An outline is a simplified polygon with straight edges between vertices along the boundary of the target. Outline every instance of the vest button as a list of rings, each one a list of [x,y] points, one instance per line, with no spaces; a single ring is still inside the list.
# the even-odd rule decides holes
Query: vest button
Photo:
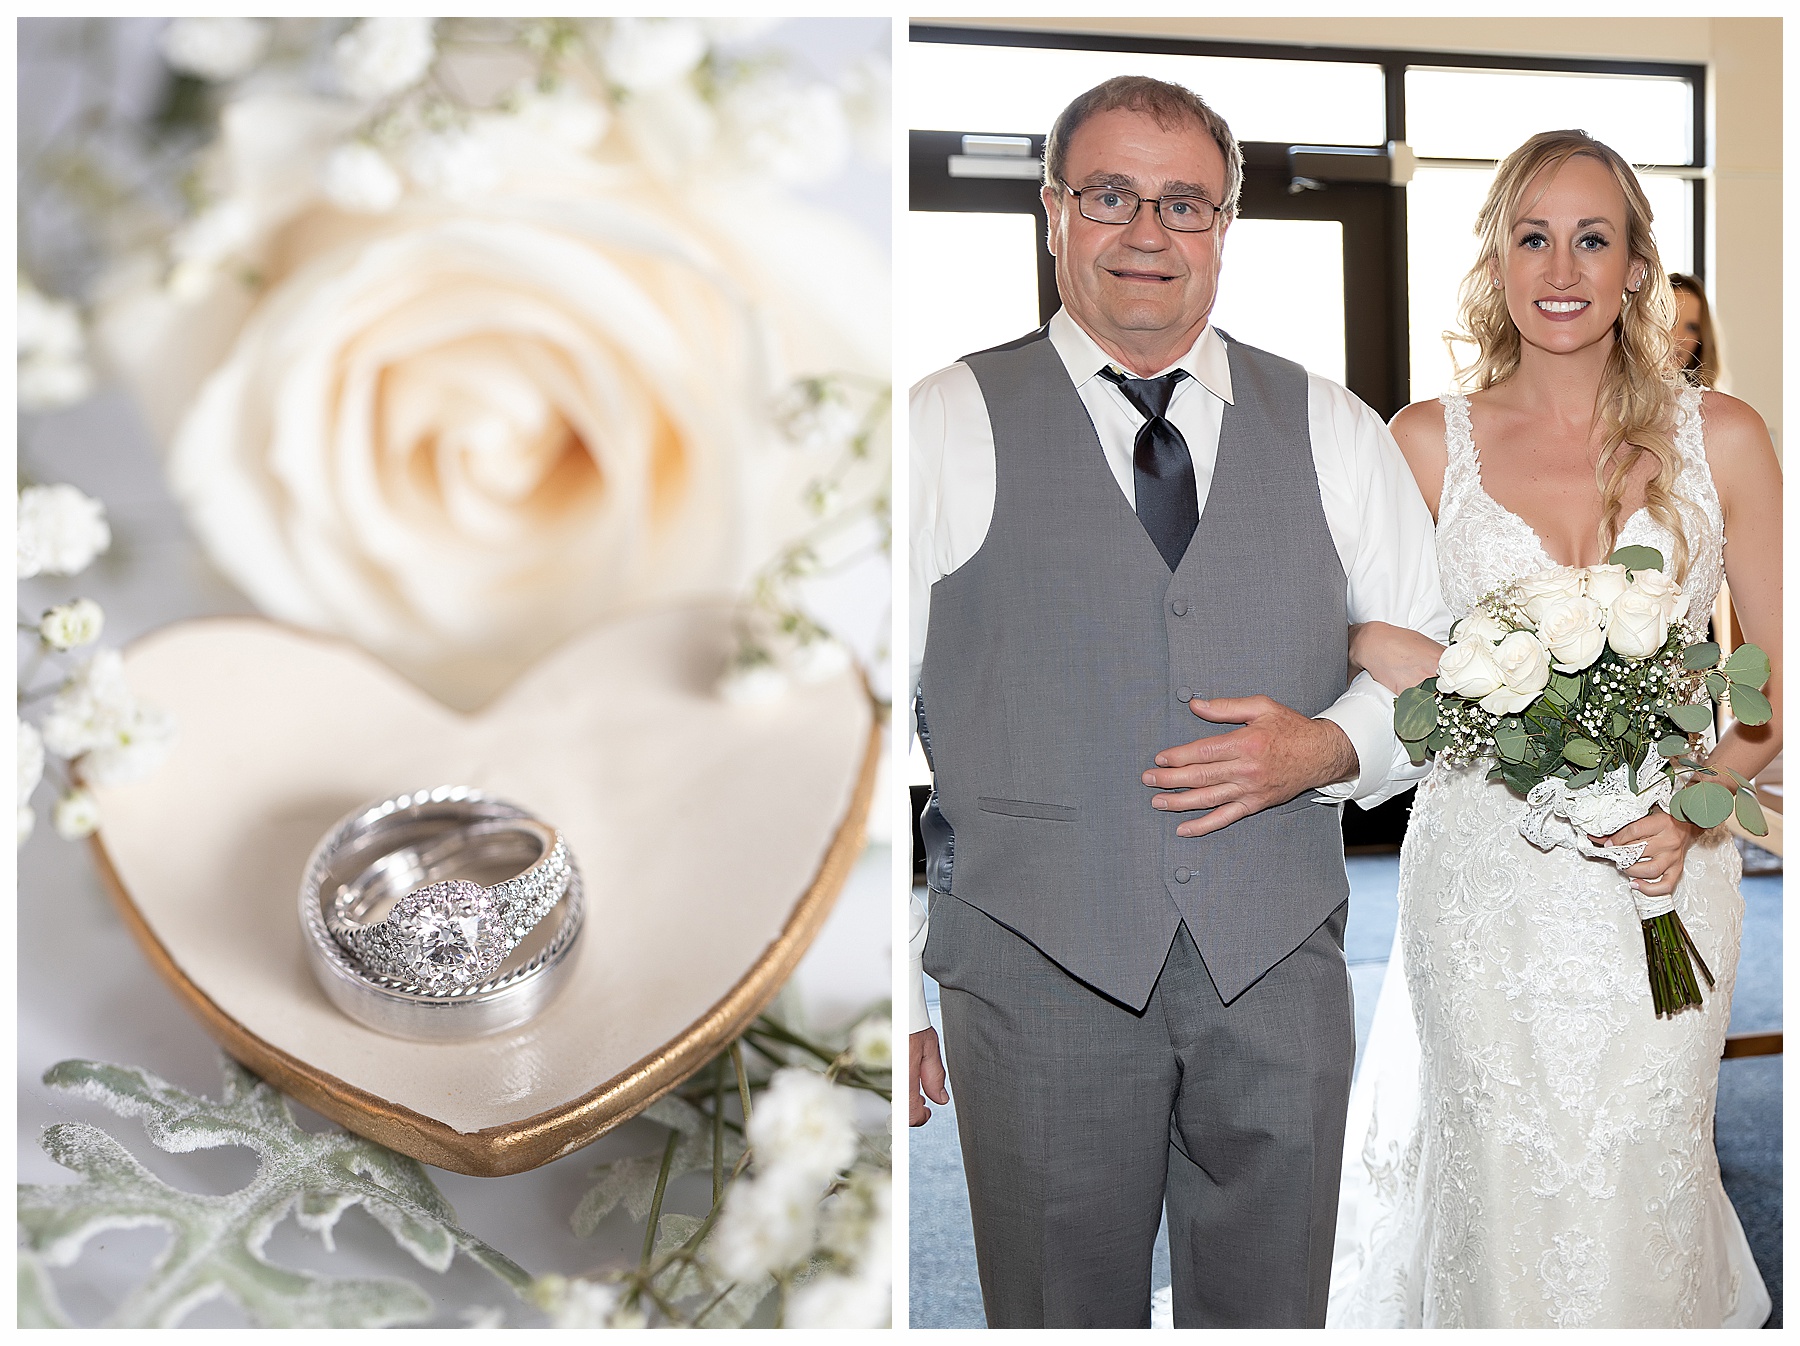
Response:
[[[1177,700],[1185,704],[1193,699],[1194,694],[1190,688],[1184,686],[1177,689],[1175,695]]]
[[[1177,882],[1185,884],[1191,879],[1193,873],[1184,867],[1175,869],[1174,876]]]
[[[1171,602],[1170,606],[1173,613],[1176,617],[1181,617],[1186,615],[1188,607],[1184,599],[1178,598]]]

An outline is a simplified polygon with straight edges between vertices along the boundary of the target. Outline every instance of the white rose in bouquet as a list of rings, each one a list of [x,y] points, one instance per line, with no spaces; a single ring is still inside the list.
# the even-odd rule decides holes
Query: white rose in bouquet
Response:
[[[1572,567],[1560,566],[1543,570],[1525,578],[1517,584],[1521,605],[1534,624],[1541,625],[1543,612],[1551,604],[1578,597],[1582,595],[1583,576],[1580,570]]]
[[[1629,581],[1629,573],[1624,566],[1616,564],[1602,564],[1586,568],[1584,586],[1585,595],[1592,599],[1604,610],[1610,610],[1612,604],[1625,590]]]
[[[1632,660],[1646,658],[1660,650],[1667,638],[1670,622],[1666,612],[1666,598],[1633,587],[1620,594],[1612,605],[1607,626],[1607,642],[1621,657]]]
[[[1591,665],[1605,648],[1604,611],[1591,598],[1577,597],[1546,605],[1537,624],[1537,636],[1549,650],[1558,670],[1565,673],[1577,673]]]
[[[584,135],[544,134],[542,117],[482,112],[463,133],[495,176],[470,200],[453,202],[456,174],[390,203],[391,182],[340,155],[363,110],[339,100],[269,93],[227,107],[209,179],[245,228],[211,287],[174,293],[149,263],[116,274],[95,325],[169,447],[171,485],[218,566],[271,616],[354,638],[451,703],[475,706],[541,654],[597,618],[648,602],[730,592],[806,520],[799,488],[820,462],[783,444],[773,416],[781,391],[802,374],[887,375],[887,263],[851,225],[790,200],[728,162],[710,161],[677,177],[651,172],[593,94],[564,90],[562,121],[592,102],[586,130],[612,132],[584,153]],[[417,34],[363,54],[395,80],[426,58]],[[434,140],[417,154],[395,153],[413,176],[449,163]],[[676,30],[650,26],[629,39],[676,44]]]
[[[1689,598],[1672,579],[1659,570],[1641,569],[1633,572],[1630,587],[1638,593],[1660,600],[1665,618],[1672,623],[1684,617],[1688,610]]]
[[[1495,647],[1493,657],[1501,678],[1501,686],[1479,699],[1482,708],[1494,714],[1510,714],[1524,709],[1547,686],[1551,669],[1550,655],[1536,636],[1524,631],[1514,631]]]
[[[1509,633],[1510,628],[1498,620],[1485,608],[1477,607],[1455,624],[1454,638],[1459,641],[1478,637],[1496,644]]]
[[[1437,678],[1438,691],[1473,698],[1485,697],[1503,686],[1501,671],[1495,657],[1495,646],[1482,636],[1456,639],[1441,655]]]

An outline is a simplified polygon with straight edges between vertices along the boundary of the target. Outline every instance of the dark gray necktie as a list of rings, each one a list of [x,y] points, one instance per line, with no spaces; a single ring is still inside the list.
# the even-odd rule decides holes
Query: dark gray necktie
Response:
[[[1136,514],[1171,570],[1177,569],[1198,522],[1197,486],[1191,455],[1182,434],[1165,416],[1177,383],[1188,375],[1179,369],[1155,379],[1133,379],[1109,365],[1100,374],[1116,385],[1146,420],[1137,433],[1133,449]]]

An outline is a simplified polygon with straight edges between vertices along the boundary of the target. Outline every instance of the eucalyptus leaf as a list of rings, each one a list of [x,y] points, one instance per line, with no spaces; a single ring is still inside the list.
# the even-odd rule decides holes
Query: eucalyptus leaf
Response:
[[[1590,768],[1575,773],[1567,778],[1567,786],[1571,789],[1578,789],[1595,782],[1599,777],[1601,773],[1598,768]]]
[[[1629,545],[1615,550],[1607,559],[1607,564],[1615,564],[1623,566],[1629,571],[1644,570],[1662,570],[1665,564],[1663,555],[1657,549],[1641,545]]]
[[[1683,666],[1689,670],[1712,669],[1718,662],[1721,652],[1720,646],[1713,642],[1704,642],[1685,647],[1683,651]]]
[[[1734,650],[1721,667],[1721,671],[1734,683],[1747,685],[1760,689],[1764,687],[1771,673],[1770,658],[1760,647],[1753,644],[1744,644]]]
[[[1754,836],[1762,837],[1768,835],[1768,826],[1762,809],[1753,789],[1740,789],[1735,796],[1735,812],[1738,821],[1745,831]]]
[[[1728,767],[1715,767],[1715,770],[1723,770],[1725,774],[1729,775],[1739,788],[1744,789],[1754,788],[1750,780],[1736,771]]]
[[[1412,687],[1401,692],[1395,702],[1394,720],[1396,737],[1406,742],[1422,741],[1438,727],[1439,717],[1436,696],[1420,687]]]
[[[1571,708],[1579,702],[1582,688],[1582,677],[1578,675],[1569,675],[1552,670],[1546,689],[1546,695],[1557,705],[1565,709]]]
[[[1531,752],[1532,740],[1522,724],[1516,721],[1505,721],[1496,728],[1495,735],[1496,752],[1502,761],[1518,763],[1525,761]]]
[[[1717,671],[1707,672],[1704,681],[1704,686],[1709,696],[1715,701],[1721,701],[1725,696],[1729,684],[1727,678]]]
[[[1691,734],[1701,732],[1713,723],[1713,713],[1710,705],[1700,704],[1679,704],[1664,707],[1662,713],[1679,728]]]
[[[1679,806],[1682,816],[1699,827],[1706,829],[1718,826],[1732,814],[1734,805],[1732,793],[1723,786],[1711,781],[1704,781],[1691,784],[1674,793],[1671,803]]]
[[[1627,717],[1615,711],[1610,718],[1609,725],[1610,735],[1614,738],[1621,738],[1626,734],[1630,723]]]
[[[1603,752],[1600,746],[1592,741],[1584,738],[1575,738],[1563,746],[1562,753],[1564,758],[1579,767],[1586,768],[1597,767],[1602,759]]]
[[[1426,761],[1428,754],[1426,747],[1423,743],[1413,742],[1406,742],[1405,745],[1410,763],[1415,766],[1421,765]]]
[[[1763,692],[1749,685],[1733,682],[1730,698],[1731,713],[1739,722],[1748,726],[1757,726],[1768,722],[1772,714],[1772,707]]]
[[[1689,745],[1689,739],[1684,735],[1671,734],[1660,739],[1657,745],[1657,751],[1663,758],[1675,758],[1686,752]]]
[[[340,1213],[358,1203],[420,1264],[442,1272],[459,1249],[522,1293],[531,1280],[521,1268],[456,1225],[453,1212],[419,1164],[360,1137],[336,1130],[313,1134],[299,1129],[281,1095],[233,1062],[225,1061],[222,1101],[192,1095],[136,1068],[67,1060],[45,1073],[47,1085],[100,1103],[118,1115],[140,1118],[152,1142],[171,1153],[243,1145],[258,1154],[258,1170],[247,1186],[223,1196],[185,1192],[164,1183],[109,1134],[83,1122],[60,1123],[47,1129],[40,1144],[53,1159],[80,1176],[76,1183],[20,1186],[19,1219],[27,1249],[52,1266],[70,1265],[92,1237],[110,1229],[159,1224],[171,1232],[170,1249],[108,1319],[109,1326],[176,1326],[198,1305],[219,1297],[233,1299],[258,1326],[376,1326],[429,1319],[432,1299],[408,1281],[391,1278],[337,1278],[276,1266],[263,1258],[263,1246],[290,1209],[327,1243]]]

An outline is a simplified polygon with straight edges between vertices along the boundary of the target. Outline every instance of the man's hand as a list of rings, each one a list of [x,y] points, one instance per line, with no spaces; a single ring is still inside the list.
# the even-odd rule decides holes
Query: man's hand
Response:
[[[1195,699],[1188,704],[1195,715],[1210,722],[1242,725],[1237,729],[1168,749],[1156,755],[1156,768],[1142,774],[1146,786],[1174,792],[1153,796],[1152,806],[1164,810],[1211,809],[1205,817],[1181,822],[1176,833],[1190,837],[1208,834],[1261,810],[1284,803],[1306,790],[1355,777],[1360,767],[1355,750],[1344,731],[1332,721],[1307,718],[1266,696],[1239,698]]]
[[[924,1102],[926,1096],[940,1105],[948,1105],[949,1097],[946,1087],[946,1077],[935,1029],[929,1028],[909,1034],[910,1099],[909,1126],[923,1126],[932,1114]]]

